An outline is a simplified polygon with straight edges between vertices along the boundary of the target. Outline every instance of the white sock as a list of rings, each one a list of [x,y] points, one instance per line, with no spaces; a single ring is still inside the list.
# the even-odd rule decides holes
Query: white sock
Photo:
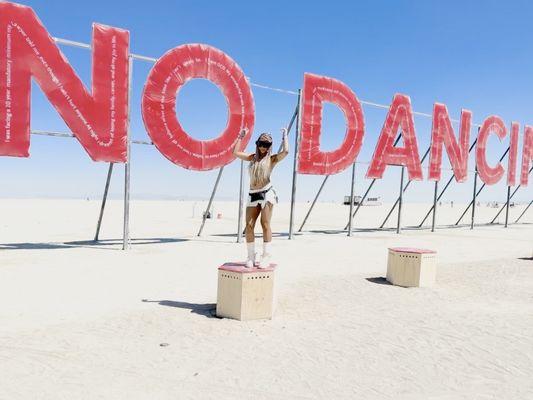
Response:
[[[263,242],[263,254],[267,254],[270,255],[271,253],[271,242]]]
[[[247,242],[247,250],[248,258],[249,260],[253,260],[255,257],[255,242]]]

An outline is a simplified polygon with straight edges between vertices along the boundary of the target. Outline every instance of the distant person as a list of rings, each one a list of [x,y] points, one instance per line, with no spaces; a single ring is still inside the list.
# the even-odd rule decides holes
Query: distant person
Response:
[[[451,207],[452,209],[454,204],[452,200],[451,202]]]
[[[282,128],[282,150],[278,154],[271,155],[273,142],[271,135],[267,133],[262,133],[255,143],[256,147],[255,153],[249,154],[242,152],[240,148],[242,139],[249,132],[245,127],[240,134],[233,150],[233,154],[237,157],[241,159],[249,162],[250,187],[246,209],[246,233],[247,255],[246,268],[254,268],[256,259],[254,229],[258,217],[261,216],[260,220],[263,232],[263,251],[259,263],[259,268],[266,268],[270,265],[272,233],[271,228],[271,220],[274,205],[278,203],[278,198],[269,178],[275,165],[287,156],[289,149],[287,135],[287,129]]]

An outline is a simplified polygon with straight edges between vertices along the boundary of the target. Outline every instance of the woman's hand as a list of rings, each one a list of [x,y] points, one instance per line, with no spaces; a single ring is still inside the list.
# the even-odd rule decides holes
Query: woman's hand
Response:
[[[282,140],[284,140],[287,136],[288,133],[287,128],[284,127],[280,129],[282,136]]]
[[[238,139],[242,139],[241,140],[247,135],[248,131],[249,131],[247,127],[244,127],[240,132],[238,136]]]

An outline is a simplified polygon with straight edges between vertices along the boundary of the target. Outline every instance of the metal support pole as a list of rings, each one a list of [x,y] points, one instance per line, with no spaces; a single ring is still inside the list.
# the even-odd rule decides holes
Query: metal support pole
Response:
[[[376,183],[377,179],[372,179],[371,183],[370,183],[362,197],[362,198],[359,203],[352,215],[352,218],[354,218],[370,191],[374,184]],[[398,143],[401,137],[401,133],[396,139],[393,145],[394,147]],[[349,226],[349,220],[344,229],[345,230],[347,230]]]
[[[433,206],[432,225],[431,232],[435,232],[436,219],[437,203],[438,182],[439,181],[435,181],[434,184],[434,195]]]
[[[297,162],[299,147],[300,137],[301,111],[301,88],[298,91],[298,113],[296,119],[295,142],[294,158],[293,169],[292,184],[291,197],[290,214],[289,233],[288,239],[291,240],[293,235],[294,217],[294,213],[296,194],[297,168]]]
[[[352,215],[352,219],[354,218],[360,208],[367,197],[367,196],[375,183],[376,183],[377,179],[373,179],[365,192],[362,197],[360,201]],[[347,224],[344,229],[345,230],[347,230],[349,226],[349,222],[350,222],[349,220]]]
[[[123,250],[129,249],[130,241],[129,222],[130,188],[130,165],[129,161],[124,164],[125,170],[125,179],[124,184],[125,182],[124,197],[124,213],[123,234]]]
[[[133,62],[131,54],[129,57],[129,67],[128,90],[128,115],[127,144],[126,143],[127,153],[126,162],[124,166],[125,170],[124,179],[124,210],[123,233],[123,244],[122,249],[127,250],[130,245],[129,216],[130,206],[130,175],[131,153],[131,142],[130,138],[131,134],[131,108],[132,86]]]
[[[326,175],[309,209],[298,231],[299,232],[301,232],[309,216],[313,209],[322,190],[325,184],[329,177],[329,175]]]
[[[452,182],[454,178],[454,175],[452,175],[447,182],[440,194],[438,195],[437,200],[438,202],[444,194],[445,192]],[[433,211],[433,207],[432,206],[418,226],[418,228],[422,227],[422,226],[432,212]]]
[[[454,177],[453,173],[452,175],[449,179],[446,184],[437,198],[438,202],[442,197],[452,182],[454,178]],[[418,226],[418,228],[422,227],[422,226],[432,212],[433,211],[433,207],[432,206]],[[468,151],[468,155],[472,150],[477,142],[477,138],[476,138],[471,145]],[[478,131],[479,133],[479,128]]]
[[[224,166],[219,169],[219,170],[214,187],[213,188],[208,204],[206,210],[203,214],[203,216],[201,226],[198,232],[197,236],[201,236],[207,217],[208,214],[211,208],[212,203],[217,190],[218,186],[222,173],[224,169]]]
[[[533,199],[524,210],[521,214],[515,221],[515,223],[518,223],[519,221],[526,212],[530,207],[533,203]]]
[[[238,218],[237,239],[237,243],[241,243],[243,234],[242,223],[244,208],[243,200],[244,190],[244,162],[242,159],[240,162],[240,176],[239,195]]]
[[[507,193],[506,210],[505,219],[505,223],[504,227],[507,228],[508,226],[509,209],[510,203],[510,197],[511,193],[510,192],[511,188],[509,185],[507,188]]]
[[[474,227],[475,218],[475,214],[476,204],[475,205],[477,194],[476,195],[477,182],[478,172],[476,167],[474,178],[473,196],[472,203],[472,209],[471,220],[470,229],[472,230]]]
[[[288,126],[287,127],[287,134],[288,136],[296,119],[298,115],[299,111],[299,100],[298,98],[298,103],[292,116]],[[283,147],[283,142],[279,145],[278,153],[282,151]]]
[[[404,175],[405,167],[402,166],[401,168],[400,189],[399,194],[398,213],[397,226],[396,233],[399,234],[401,233],[401,221],[402,213],[403,197]]]
[[[455,224],[456,225],[458,225],[471,206],[473,205],[473,202],[470,202],[470,203]],[[499,160],[500,163],[505,157],[509,151],[510,149],[510,147],[508,147],[506,151],[504,153]],[[487,185],[484,183],[477,192],[475,197],[477,197],[484,188]],[[476,170],[476,177],[477,175],[477,168]]]
[[[391,208],[389,212],[380,226],[381,230],[385,225],[395,209],[399,202],[399,196]],[[430,151],[431,147],[429,147],[426,151],[422,158],[420,162],[421,166],[427,157]],[[412,180],[408,180],[403,190],[404,194],[408,188],[413,181]]]
[[[490,223],[493,224],[504,209],[505,209],[506,205],[502,206],[496,215]],[[518,185],[515,189],[511,194],[509,198],[509,200],[511,200],[519,189],[520,189],[521,185]],[[533,171],[533,167],[531,167],[528,173],[528,175]]]
[[[348,235],[348,236],[352,236],[353,220],[352,214],[353,210],[354,189],[355,183],[356,164],[355,160],[352,166],[352,167],[351,185],[350,196],[349,218]]]
[[[95,236],[94,241],[98,241],[99,239],[99,235],[105,207],[107,199],[109,186],[113,168],[114,163],[110,163],[109,166],[103,197],[98,221],[97,226],[96,232]]]
[[[500,209],[493,219],[490,223],[490,224],[494,224],[496,220],[501,213],[506,207],[506,203],[507,204],[506,202]],[[509,197],[509,200],[511,200],[520,187],[520,185],[519,184],[511,194]]]

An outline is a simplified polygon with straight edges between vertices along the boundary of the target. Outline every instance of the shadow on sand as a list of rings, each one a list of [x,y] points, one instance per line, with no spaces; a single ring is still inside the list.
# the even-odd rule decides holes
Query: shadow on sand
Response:
[[[0,244],[0,250],[31,250],[54,249],[83,248],[95,248],[113,250],[121,250],[122,243],[122,239],[108,239],[96,241],[92,240],[82,241],[58,242],[32,243],[27,242],[17,243],[8,243]],[[161,238],[140,238],[138,239],[130,239],[130,243],[132,246],[139,245],[154,244],[186,242],[189,239]]]
[[[392,285],[391,283],[387,281],[385,277],[373,277],[371,278],[364,278],[368,281],[372,283],[383,285]]]
[[[162,300],[153,300],[143,299],[142,302],[149,303],[156,303],[163,306],[178,308],[188,310],[192,313],[200,315],[209,318],[218,318],[216,315],[216,303],[207,303],[203,304],[183,302],[178,301]]]

